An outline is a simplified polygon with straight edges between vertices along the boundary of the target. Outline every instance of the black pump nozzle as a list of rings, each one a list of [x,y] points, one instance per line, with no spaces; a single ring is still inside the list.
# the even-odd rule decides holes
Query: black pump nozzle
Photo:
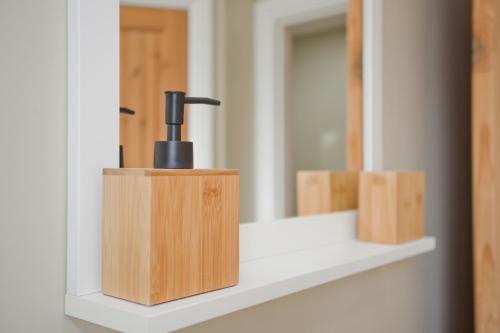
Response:
[[[184,104],[198,104],[221,105],[220,101],[214,99],[201,97],[186,97],[184,92],[176,91],[165,91],[166,99],[166,113],[165,118],[167,126],[167,141],[159,141],[155,142],[154,168],[177,169],[188,169],[193,168],[193,142],[181,141],[181,126],[184,121]]]
[[[120,145],[119,148],[119,166],[120,168],[124,168],[124,160],[123,145]],[[120,107],[119,111],[121,115],[122,114],[133,115],[135,114],[135,111],[125,107]]]
[[[120,113],[126,114],[129,115],[134,115],[135,113],[136,112],[128,108],[124,107],[120,107]]]
[[[165,118],[168,130],[167,131],[167,140],[172,141],[181,141],[181,126],[184,121],[184,104],[197,104],[220,105],[220,101],[214,99],[201,97],[186,97],[184,92],[176,91],[165,91],[166,99],[166,113]]]

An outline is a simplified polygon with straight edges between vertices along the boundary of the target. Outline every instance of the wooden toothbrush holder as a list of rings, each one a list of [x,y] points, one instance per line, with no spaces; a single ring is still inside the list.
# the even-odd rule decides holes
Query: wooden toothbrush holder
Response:
[[[418,239],[424,237],[425,193],[425,178],[423,172],[413,171],[383,171],[379,172],[362,172],[360,178],[358,220],[358,239],[366,241],[385,243],[400,243]]]
[[[239,277],[239,170],[222,169],[199,170],[195,169],[103,169],[102,265],[102,293],[146,305],[152,305],[201,293],[236,285]]]

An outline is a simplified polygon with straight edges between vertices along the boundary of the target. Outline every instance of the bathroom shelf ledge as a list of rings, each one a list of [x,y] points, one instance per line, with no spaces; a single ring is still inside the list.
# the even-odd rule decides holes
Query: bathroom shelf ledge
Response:
[[[399,245],[389,245],[363,242],[355,240],[347,240],[342,242],[245,261],[240,264],[240,283],[236,286],[150,307],[137,304],[96,293],[83,296],[66,295],[66,314],[77,318],[120,331],[134,333],[165,333],[195,324],[306,289],[343,278],[397,261],[432,251],[435,247],[435,239],[431,236],[419,240]]]

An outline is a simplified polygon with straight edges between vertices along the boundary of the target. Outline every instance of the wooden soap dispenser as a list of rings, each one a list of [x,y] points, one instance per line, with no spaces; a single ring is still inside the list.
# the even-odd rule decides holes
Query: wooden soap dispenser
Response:
[[[193,142],[181,141],[181,129],[184,113],[184,104],[203,104],[220,105],[219,101],[208,98],[186,97],[184,92],[167,91],[166,96],[166,110],[167,140],[155,142],[154,169],[103,169],[102,273],[102,293],[146,305],[153,305],[201,293],[236,285],[239,277],[239,170],[229,169],[193,169]]]

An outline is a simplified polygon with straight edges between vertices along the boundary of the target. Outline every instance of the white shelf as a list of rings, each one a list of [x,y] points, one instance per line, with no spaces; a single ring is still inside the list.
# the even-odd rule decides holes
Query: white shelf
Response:
[[[431,251],[435,248],[435,239],[431,236],[419,240],[399,245],[387,245],[350,240],[292,252],[245,261],[240,264],[240,282],[237,286],[149,307],[106,296],[96,293],[83,296],[66,295],[66,314],[78,318],[120,331],[134,333],[164,333],[192,325],[261,303],[374,268],[407,258]]]

